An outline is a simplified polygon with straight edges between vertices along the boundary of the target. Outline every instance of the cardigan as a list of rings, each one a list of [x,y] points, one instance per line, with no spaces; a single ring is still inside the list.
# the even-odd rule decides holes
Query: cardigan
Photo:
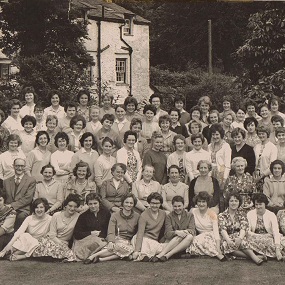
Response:
[[[195,226],[195,222],[193,214],[183,210],[180,219],[179,219],[177,214],[173,211],[166,216],[165,223],[165,235],[164,235],[167,240],[170,240],[176,236],[175,231],[178,230],[186,230],[193,236],[195,236],[196,231]]]
[[[212,178],[213,188],[213,193],[207,193],[211,195],[212,195],[212,199],[211,199],[209,204],[209,208],[214,207],[217,205],[219,205],[220,197],[220,188],[219,183],[217,179],[213,177],[210,178]],[[195,205],[193,201],[193,199],[196,195],[195,194],[195,185],[197,181],[198,177],[196,177],[190,182],[189,189],[189,209],[195,207]],[[204,189],[200,189],[200,191],[205,191]]]
[[[108,230],[108,234],[107,238],[108,242],[115,242],[116,236],[120,238],[122,238],[126,240],[131,240],[134,235],[135,235],[137,231],[138,221],[140,217],[140,216],[137,212],[131,211],[133,212],[129,216],[125,216],[122,211],[120,211],[112,214],[111,218],[109,222]]]
[[[110,217],[110,214],[108,210],[102,207],[101,206],[98,212],[96,217],[93,212],[91,212],[89,208],[87,211],[82,213],[79,217],[76,223],[74,230],[74,237],[76,240],[80,240],[90,235],[92,231],[100,231],[99,237],[104,238],[106,238],[107,234],[107,230]]]
[[[273,235],[275,244],[279,245],[280,243],[280,236],[278,223],[276,215],[272,212],[268,210],[265,210],[263,217],[264,226],[267,232]],[[252,210],[247,213],[247,217],[249,224],[249,232],[255,233],[257,221],[257,216],[256,209],[255,209],[253,210]]]
[[[151,213],[151,209],[146,209],[141,215],[139,219],[138,226],[138,231],[136,239],[135,247],[135,251],[138,252],[141,250],[143,239],[145,237],[158,241],[160,233],[161,230],[164,224],[166,215],[165,211],[159,209],[158,211],[158,215],[157,219],[154,219],[153,215]]]

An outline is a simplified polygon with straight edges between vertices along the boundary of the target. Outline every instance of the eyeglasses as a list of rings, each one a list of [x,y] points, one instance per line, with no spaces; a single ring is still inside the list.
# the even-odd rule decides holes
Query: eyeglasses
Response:
[[[24,165],[14,165],[15,168],[24,168],[26,166]]]
[[[162,203],[158,202],[150,202],[150,204],[155,205],[160,205]]]

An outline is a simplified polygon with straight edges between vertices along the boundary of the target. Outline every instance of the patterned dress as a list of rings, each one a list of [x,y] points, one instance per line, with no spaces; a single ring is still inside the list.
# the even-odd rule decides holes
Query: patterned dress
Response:
[[[257,192],[256,191],[256,185],[251,175],[247,174],[244,173],[242,177],[240,179],[236,176],[229,176],[226,181],[224,190],[224,194],[225,196],[230,193],[234,192],[238,192],[241,195],[242,199],[242,204],[240,205],[241,209],[248,211],[252,209],[253,205],[252,198],[251,200],[253,193]]]
[[[219,235],[218,226],[218,221],[216,213],[212,210],[208,209],[205,215],[201,215],[199,208],[194,208],[192,212],[194,216],[196,229],[198,233],[194,238],[192,244],[185,250],[192,255],[207,255],[213,257],[219,254],[216,241],[220,239]]]
[[[232,220],[231,215],[230,217],[229,210],[228,209],[218,215],[220,233],[224,229],[228,234],[231,240],[235,242],[235,238],[239,237],[240,231],[243,230],[247,231],[249,226],[248,223],[246,215],[244,211],[240,209],[237,210]],[[232,253],[233,252],[240,249],[248,249],[249,247],[248,241],[247,241],[246,237],[244,237],[239,248],[234,245],[235,246],[230,246],[225,239],[222,239],[221,247],[224,254]]]
[[[127,151],[127,170],[132,180],[132,182],[135,182],[137,179],[138,170],[137,167],[137,160],[133,152],[131,151]]]

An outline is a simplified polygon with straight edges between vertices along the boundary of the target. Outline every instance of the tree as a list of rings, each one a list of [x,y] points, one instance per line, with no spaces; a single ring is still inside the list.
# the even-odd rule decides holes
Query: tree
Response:
[[[40,95],[41,99],[45,100],[47,92],[51,89],[56,89],[61,90],[64,99],[68,98],[76,92],[82,87],[86,87],[89,82],[86,68],[92,63],[92,59],[84,47],[84,41],[87,37],[86,25],[78,20],[79,11],[70,8],[70,1],[66,0],[56,1],[58,0],[10,0],[9,4],[3,5],[3,9],[1,16],[0,26],[3,35],[0,42],[0,46],[6,54],[14,57],[20,71],[18,78],[19,83],[25,85],[33,85]]]
[[[238,59],[242,62],[244,69],[244,73],[238,78],[244,93],[255,100],[262,102],[274,95],[281,97],[284,97],[285,83],[285,10],[283,4],[277,3],[268,3],[265,10],[253,14],[249,19],[247,27],[248,29],[248,36],[243,45],[239,47],[236,53]]]

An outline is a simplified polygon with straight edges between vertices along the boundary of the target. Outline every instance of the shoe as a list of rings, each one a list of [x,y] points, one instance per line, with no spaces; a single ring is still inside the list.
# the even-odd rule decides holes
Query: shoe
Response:
[[[260,259],[256,262],[255,262],[257,266],[263,265],[262,264],[264,261],[261,259]]]
[[[219,259],[222,263],[223,262],[227,261],[227,260],[226,256],[223,256],[223,258]]]
[[[166,256],[162,256],[160,259],[161,262],[165,262],[169,260],[168,259]]]
[[[268,260],[267,256],[265,255],[263,255],[261,259],[265,262],[269,261]]]
[[[144,262],[149,262],[150,260],[151,259],[147,256],[144,256],[141,261]]]
[[[151,258],[151,261],[155,263],[158,262],[160,262],[160,258],[159,258],[156,256],[155,256]]]
[[[83,262],[83,264],[87,265],[92,263],[92,260],[87,258],[87,260],[86,258]]]
[[[99,257],[95,256],[92,261],[94,264],[99,262]]]

